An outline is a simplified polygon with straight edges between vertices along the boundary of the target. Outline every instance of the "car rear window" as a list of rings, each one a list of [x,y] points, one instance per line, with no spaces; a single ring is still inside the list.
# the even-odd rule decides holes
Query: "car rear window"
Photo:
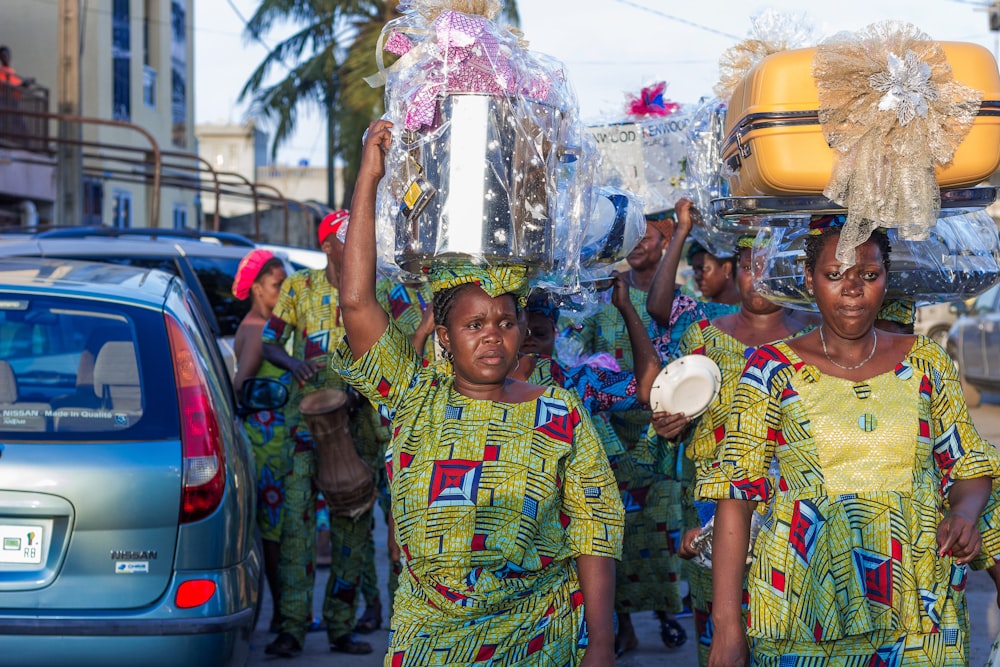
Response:
[[[173,375],[161,311],[96,300],[0,292],[0,432],[5,438],[59,440],[115,440],[160,439],[175,436],[178,430]]]

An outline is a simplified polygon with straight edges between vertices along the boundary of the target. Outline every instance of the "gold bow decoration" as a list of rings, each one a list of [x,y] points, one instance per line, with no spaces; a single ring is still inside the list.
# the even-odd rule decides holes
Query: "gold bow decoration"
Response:
[[[838,244],[837,257],[845,268],[854,265],[855,248],[865,242],[876,227],[899,227],[902,240],[925,239],[930,228],[935,224],[940,206],[940,192],[933,169],[949,163],[979,111],[982,93],[956,81],[943,49],[927,35],[910,24],[888,21],[869,26],[858,33],[837,35],[817,48],[812,71],[819,91],[819,120],[828,144],[836,152],[832,174],[823,195],[847,208],[847,218]]]

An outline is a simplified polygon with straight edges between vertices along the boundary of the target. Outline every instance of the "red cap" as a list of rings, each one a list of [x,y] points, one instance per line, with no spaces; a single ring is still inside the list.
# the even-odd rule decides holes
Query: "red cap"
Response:
[[[233,295],[238,299],[243,300],[248,298],[251,289],[265,263],[274,257],[273,253],[264,249],[254,249],[244,256],[238,266],[234,279],[232,290]]]
[[[321,247],[328,236],[332,234],[336,234],[339,241],[344,242],[349,221],[350,214],[349,210],[341,209],[326,215],[320,223],[318,229],[318,242]]]

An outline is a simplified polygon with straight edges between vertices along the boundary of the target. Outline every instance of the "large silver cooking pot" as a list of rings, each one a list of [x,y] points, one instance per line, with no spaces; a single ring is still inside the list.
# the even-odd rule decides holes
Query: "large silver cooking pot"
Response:
[[[425,131],[405,133],[403,139],[407,159],[401,173],[392,174],[402,205],[398,210],[395,227],[395,258],[400,267],[417,274],[434,262],[446,262],[450,260],[495,263],[516,261],[544,271],[553,265],[555,186],[552,180],[560,146],[560,112],[553,107],[518,99],[483,94],[461,93],[439,99],[435,127]]]

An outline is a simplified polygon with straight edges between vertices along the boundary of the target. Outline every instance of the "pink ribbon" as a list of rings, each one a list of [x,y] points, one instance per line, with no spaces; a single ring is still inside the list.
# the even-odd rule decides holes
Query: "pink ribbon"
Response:
[[[404,126],[411,131],[434,125],[438,98],[454,92],[499,95],[521,95],[534,99],[544,100],[551,91],[552,83],[533,60],[528,60],[521,51],[504,44],[503,39],[498,36],[496,24],[484,17],[444,10],[433,22],[434,39],[420,45],[425,51],[414,71],[406,73],[412,85],[403,93],[408,97]],[[384,49],[401,57],[416,47],[409,38],[395,31],[387,40]]]

